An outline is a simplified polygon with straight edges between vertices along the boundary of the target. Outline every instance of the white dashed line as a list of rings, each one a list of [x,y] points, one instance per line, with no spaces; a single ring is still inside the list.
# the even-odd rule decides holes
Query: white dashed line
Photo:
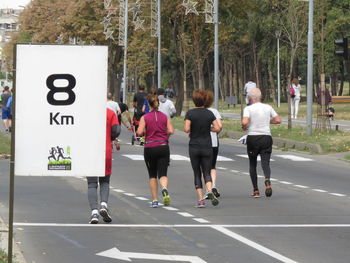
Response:
[[[264,178],[264,176],[260,175],[258,175],[258,178]],[[249,173],[248,174],[249,176]]]
[[[173,207],[169,207],[168,205],[168,207],[164,206],[163,208],[170,211],[178,211],[179,209]]]
[[[230,170],[230,171],[235,173],[239,173],[241,171],[235,170]]]
[[[125,195],[135,197],[136,195],[132,193],[122,193]]]
[[[300,185],[293,185],[296,187],[305,189],[310,188],[308,186]]]
[[[217,167],[217,169],[223,170],[227,170],[227,168],[223,167]]]
[[[202,218],[194,218],[192,219],[200,223],[209,223],[211,222],[207,220]]]
[[[293,183],[285,181],[278,181],[283,184],[289,185],[293,184]]]
[[[217,159],[217,161],[221,161],[225,162],[230,161],[235,161],[233,159],[222,156],[218,156]]]
[[[242,174],[249,175],[251,175],[247,172],[242,172]]]
[[[311,189],[314,191],[322,193],[327,193],[328,191],[320,189]]]
[[[191,214],[186,212],[177,212],[178,214],[184,217],[195,217]]]
[[[278,181],[278,180],[274,178],[270,178],[270,181]]]
[[[124,193],[126,191],[119,189],[113,189],[113,191],[120,193]]]
[[[145,201],[150,200],[144,197],[134,197],[139,200]]]
[[[344,197],[347,195],[336,193],[328,193],[335,196]]]

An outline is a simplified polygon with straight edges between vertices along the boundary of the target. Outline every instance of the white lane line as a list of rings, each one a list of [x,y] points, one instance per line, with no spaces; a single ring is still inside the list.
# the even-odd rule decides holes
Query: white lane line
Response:
[[[209,223],[211,222],[207,220],[202,218],[194,218],[192,219],[200,223]]]
[[[239,155],[241,154],[237,155],[236,156],[248,159],[249,158],[248,155]],[[257,161],[261,161],[261,157],[259,155],[257,158]],[[270,159],[270,161],[276,161],[274,159]]]
[[[191,214],[186,212],[177,212],[178,214],[184,217],[193,217],[195,216]]]
[[[164,206],[163,208],[170,211],[178,211],[179,209],[172,207],[168,206]]]
[[[259,244],[255,242],[233,232],[223,227],[217,226],[212,228],[228,236],[245,244],[267,255],[285,263],[297,263],[297,262],[278,253]]]
[[[230,170],[230,171],[235,173],[239,173],[241,171],[235,170]]]
[[[134,197],[139,200],[146,201],[150,199],[143,197],[142,197]]]
[[[247,175],[251,175],[247,172],[242,172],[242,174]]]
[[[222,170],[229,170],[227,168],[223,167],[217,167],[217,169]]]
[[[320,189],[311,189],[314,191],[322,193],[327,193],[328,191]]]
[[[308,186],[300,185],[293,185],[296,187],[305,189],[310,188]]]
[[[257,175],[259,179],[260,178],[264,178],[264,176],[262,175]],[[249,176],[249,173],[248,174]]]
[[[144,160],[144,159],[143,155],[138,155],[140,154],[135,155],[131,154],[123,154],[122,156],[126,157],[132,160]]]
[[[278,180],[274,178],[270,178],[270,181],[278,181]]]
[[[239,228],[350,228],[350,224],[273,224],[269,225],[265,224],[257,225],[222,225],[208,224],[204,225],[194,224],[175,224],[171,225],[153,224],[92,224],[75,224],[53,223],[36,223],[14,222],[14,226],[40,227],[90,227],[123,228],[201,228],[210,227]]]
[[[289,185],[293,184],[293,183],[286,181],[278,181],[283,184]]]
[[[235,161],[233,159],[218,155],[220,156],[217,157],[217,161],[221,161],[225,162],[230,161]]]
[[[189,157],[184,156],[180,155],[170,155],[171,160],[176,161],[190,161]]]
[[[335,196],[344,197],[347,195],[336,193],[328,193]]]
[[[128,196],[135,197],[136,195],[132,193],[123,193],[123,194]]]
[[[309,158],[306,158],[298,156],[292,155],[273,155],[284,159],[286,159],[294,161],[304,162],[309,161],[315,161]]]
[[[119,189],[113,189],[113,191],[120,193],[124,193],[126,191]]]

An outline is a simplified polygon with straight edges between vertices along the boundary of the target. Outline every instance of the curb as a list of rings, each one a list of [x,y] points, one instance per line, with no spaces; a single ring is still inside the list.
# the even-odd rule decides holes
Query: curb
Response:
[[[315,144],[302,142],[295,141],[287,139],[273,137],[273,145],[277,146],[279,148],[295,149],[305,151],[311,151],[318,154],[322,154],[323,152],[321,147],[319,144]],[[238,139],[244,135],[246,134],[241,132],[227,131],[223,130],[220,134],[220,137],[227,137],[235,139]]]
[[[7,253],[8,249],[8,227],[5,223],[1,217],[0,218],[0,249]],[[14,239],[13,242],[13,262],[18,263],[27,263],[27,261],[25,260],[23,255],[22,252],[19,247],[16,243]]]

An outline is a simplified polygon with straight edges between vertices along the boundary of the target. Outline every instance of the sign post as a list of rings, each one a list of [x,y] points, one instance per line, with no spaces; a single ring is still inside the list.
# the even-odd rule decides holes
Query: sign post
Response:
[[[91,176],[96,177],[105,175],[106,113],[108,54],[108,47],[104,46],[50,45],[17,44],[15,48],[14,64],[14,83],[15,95],[13,99],[13,128],[11,146],[10,186],[9,207],[9,232],[8,249],[9,263],[12,262],[14,184],[15,176],[39,176],[43,177],[52,176]]]

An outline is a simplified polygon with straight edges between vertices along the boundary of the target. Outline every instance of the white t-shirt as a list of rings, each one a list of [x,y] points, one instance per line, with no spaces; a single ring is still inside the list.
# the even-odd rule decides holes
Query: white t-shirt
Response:
[[[261,103],[262,102],[258,102],[244,108],[243,117],[248,117],[249,119],[248,130],[248,135],[271,135],[270,126],[270,120],[274,118],[278,115],[275,111],[270,105]]]
[[[118,115],[118,111],[120,111],[120,108],[118,103],[114,101],[107,101],[107,108],[111,109],[112,110]]]
[[[218,147],[218,134],[215,132],[211,132],[212,147]],[[219,119],[221,120],[222,118],[220,114],[217,109],[213,108],[208,108],[208,110],[209,110],[213,113],[217,120]]]
[[[245,84],[245,86],[244,90],[247,95],[251,89],[252,91],[252,89],[258,87],[255,85],[257,84],[251,81],[249,81],[249,82]]]
[[[292,84],[292,86],[294,89],[295,98],[299,98],[300,99],[301,86],[298,84],[297,86],[294,84]]]
[[[168,99],[164,98],[165,99],[160,100],[159,108],[158,108],[160,112],[161,112],[167,115],[168,118],[170,118],[176,113],[176,109],[172,101]]]

